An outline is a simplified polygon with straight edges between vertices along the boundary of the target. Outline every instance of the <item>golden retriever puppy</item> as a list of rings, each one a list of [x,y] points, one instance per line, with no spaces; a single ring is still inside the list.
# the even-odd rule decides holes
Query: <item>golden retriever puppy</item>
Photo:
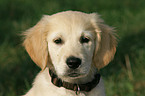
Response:
[[[50,16],[46,15],[33,27],[28,30],[24,33],[25,39],[23,45],[33,61],[43,70],[39,73],[34,81],[33,86],[25,96],[105,96],[104,85],[99,73],[99,69],[107,65],[113,58],[116,51],[116,47],[117,43],[112,28],[104,24],[104,22],[99,17],[96,13],[87,14],[82,12],[74,11],[64,11],[66,12],[61,12]]]

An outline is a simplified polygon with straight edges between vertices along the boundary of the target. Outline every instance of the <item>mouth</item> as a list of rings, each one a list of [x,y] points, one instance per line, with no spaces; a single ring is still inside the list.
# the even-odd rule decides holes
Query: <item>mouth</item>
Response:
[[[67,75],[70,77],[79,77],[81,75],[77,73],[71,73]]]

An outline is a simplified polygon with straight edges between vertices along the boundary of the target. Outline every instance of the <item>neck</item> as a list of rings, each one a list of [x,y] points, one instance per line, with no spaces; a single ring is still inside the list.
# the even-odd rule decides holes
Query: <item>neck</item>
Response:
[[[72,80],[71,83],[69,79],[69,82],[66,82],[66,79],[65,81],[57,77],[57,75],[55,74],[50,70],[49,69],[49,73],[51,77],[51,81],[55,86],[59,87],[63,87],[70,90],[76,91],[76,93],[79,91],[84,91],[88,92],[92,90],[96,85],[97,87],[98,82],[99,84],[100,78],[100,74],[96,74],[93,76],[89,76],[89,73],[86,77],[86,78],[79,79],[76,81],[77,80]],[[90,78],[95,78],[91,80]],[[87,80],[83,80],[86,79],[87,78]]]

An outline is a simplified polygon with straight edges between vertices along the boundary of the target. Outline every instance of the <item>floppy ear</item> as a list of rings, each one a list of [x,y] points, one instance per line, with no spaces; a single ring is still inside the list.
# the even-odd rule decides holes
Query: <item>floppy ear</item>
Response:
[[[98,20],[98,23],[96,20],[96,22],[94,22],[98,24],[94,24],[94,26],[97,26],[95,30],[97,35],[96,34],[97,39],[96,44],[96,48],[94,56],[94,63],[97,68],[100,69],[107,65],[114,57],[116,50],[117,41],[115,35],[113,28],[110,27],[102,23],[104,22],[102,20]],[[99,19],[98,17],[97,19]],[[100,44],[97,44],[98,43]]]
[[[41,67],[42,71],[45,68],[48,62],[48,56],[47,43],[46,38],[47,34],[45,28],[46,22],[48,17],[46,16],[44,16],[36,25],[25,32],[24,31],[25,39],[23,43],[24,46],[26,50],[30,56],[33,61],[40,67]]]

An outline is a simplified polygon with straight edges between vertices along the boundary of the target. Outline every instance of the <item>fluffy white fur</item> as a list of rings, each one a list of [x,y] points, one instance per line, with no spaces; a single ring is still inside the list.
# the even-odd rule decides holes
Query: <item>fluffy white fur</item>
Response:
[[[42,70],[37,76],[33,84],[33,86],[25,96],[101,96],[105,96],[105,92],[103,83],[102,78],[97,86],[89,92],[81,92],[77,95],[75,91],[69,90],[62,87],[59,88],[55,86],[51,83],[51,78],[48,72],[49,68],[55,71],[58,76],[58,77],[67,82],[81,84],[89,82],[94,78],[94,74],[96,73],[97,69],[103,68],[105,66],[112,60],[116,51],[116,38],[114,37],[113,30],[112,28],[104,24],[103,22],[96,13],[88,14],[80,12],[74,11],[67,11],[65,12],[61,12],[50,16],[46,15],[33,27],[28,30],[24,33],[25,37],[24,44],[25,48],[34,62],[39,66]],[[70,69],[66,63],[66,59],[71,56],[73,56],[81,59],[82,60],[81,64],[77,69],[73,70]],[[81,43],[79,39],[83,36],[89,39],[89,42],[85,43]],[[67,74],[75,72],[75,73],[79,74],[79,76],[73,77],[71,77]],[[57,45],[54,41],[58,39],[62,39],[62,43]]]

